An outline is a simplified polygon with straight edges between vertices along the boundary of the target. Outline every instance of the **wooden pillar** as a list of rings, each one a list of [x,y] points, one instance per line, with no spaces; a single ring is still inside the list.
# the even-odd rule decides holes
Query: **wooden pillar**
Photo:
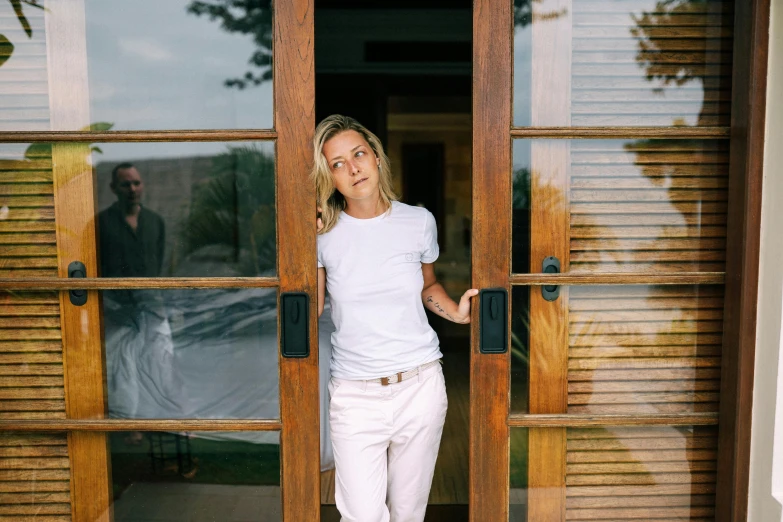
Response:
[[[546,0],[533,3],[531,126],[570,127],[571,120],[571,0]],[[541,272],[544,259],[553,256],[560,260],[561,272],[569,271],[569,198],[570,144],[568,140],[532,140],[531,144],[531,173],[530,272]],[[530,369],[529,414],[567,413],[568,319],[568,289],[561,286],[559,299],[550,302],[544,299],[540,287],[531,287],[529,317]],[[566,428],[531,428],[529,433],[528,520],[558,522],[565,520]],[[557,13],[556,17],[544,19],[542,13]]]
[[[85,10],[83,0],[64,3],[48,1],[46,10],[47,64],[49,82],[51,131],[82,130],[89,125],[89,92],[88,85]],[[88,144],[63,143],[52,145],[54,196],[59,278],[67,278],[69,263],[80,260],[86,267],[88,277],[98,277],[94,218],[95,214],[92,171]],[[66,414],[68,419],[90,419],[103,418],[106,412],[100,302],[99,291],[89,291],[86,305],[78,306],[71,304],[67,290],[59,293],[65,372]],[[110,520],[110,483],[107,438],[104,433],[74,432],[68,435],[68,449],[71,471],[71,501],[73,522],[101,522]]]

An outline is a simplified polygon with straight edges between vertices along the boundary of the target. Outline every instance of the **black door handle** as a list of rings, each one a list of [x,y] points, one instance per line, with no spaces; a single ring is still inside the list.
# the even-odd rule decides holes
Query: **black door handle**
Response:
[[[490,354],[497,353],[505,353],[507,349],[507,302],[508,298],[506,289],[502,288],[492,288],[479,291],[479,303],[480,353]]]
[[[282,356],[290,358],[304,358],[309,356],[309,296],[305,293],[288,292],[281,294],[281,340]]]
[[[68,267],[68,278],[86,278],[86,267],[81,261],[72,261]],[[71,303],[76,306],[83,306],[87,300],[87,291],[83,289],[71,289],[69,292],[69,298]]]
[[[544,259],[542,269],[543,273],[554,274],[560,273],[560,262],[555,256],[551,256]],[[542,296],[547,301],[555,301],[559,296],[560,287],[556,285],[542,285]]]

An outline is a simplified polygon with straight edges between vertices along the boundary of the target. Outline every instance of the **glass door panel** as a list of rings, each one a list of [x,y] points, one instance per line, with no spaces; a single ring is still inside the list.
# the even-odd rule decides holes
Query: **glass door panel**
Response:
[[[562,140],[529,139],[513,141],[513,211],[512,270],[516,273],[543,271],[543,259],[549,256],[531,245],[538,237],[546,237],[555,226],[562,225],[565,258],[560,258],[561,272],[584,273],[633,272],[639,273],[718,272],[725,270],[726,216],[728,196],[728,142],[723,140],[675,140],[653,139],[603,140]],[[548,150],[558,150],[557,154],[547,154]]]
[[[276,6],[262,2],[231,12],[201,1],[148,9],[141,4],[118,10],[88,1],[10,4],[0,15],[3,43],[0,120],[2,131],[34,131],[27,143],[0,145],[0,211],[1,277],[20,280],[5,286],[0,313],[0,421],[19,422],[0,443],[13,457],[0,464],[3,497],[0,516],[40,516],[80,522],[107,521],[114,501],[143,483],[153,483],[141,501],[204,520],[217,518],[311,520],[318,517],[318,353],[314,343],[307,358],[281,358],[278,322],[278,295],[300,291],[310,295],[309,321],[304,323],[311,340],[317,338],[315,306],[315,225],[306,210],[315,204],[308,179],[313,122],[313,26],[311,2],[282,2]],[[275,488],[272,508],[258,503],[221,512],[218,501],[197,512],[178,492],[157,503],[145,498],[165,490],[164,482],[195,483],[211,474],[199,496],[221,496],[221,483]],[[109,212],[122,199],[147,212]],[[247,471],[258,452],[264,453],[263,471]],[[137,510],[115,505],[119,519]],[[53,422],[61,422],[59,435],[46,434]],[[87,277],[82,288],[72,282]]]
[[[529,498],[539,498],[547,494],[565,499],[564,520],[648,520],[713,519],[714,513],[717,448],[717,429],[712,426],[664,426],[660,427],[626,427],[570,428],[566,430],[564,483],[559,487],[542,488],[532,482],[527,463],[536,461],[528,442],[536,430],[546,431],[545,428],[512,428],[511,433],[511,467],[509,520],[514,522],[538,520],[530,511]]]
[[[566,346],[558,346],[530,337],[537,334],[547,340],[547,329],[557,329],[556,325],[546,324],[544,316],[531,317],[528,305],[529,292],[542,292],[540,287],[514,286],[512,292],[511,413],[530,413],[529,397],[542,391],[532,389],[539,354],[534,351],[566,349],[567,413],[598,414],[628,414],[717,412],[720,380],[723,308],[723,288],[719,285],[682,286],[676,285],[660,286],[636,285],[590,286],[570,286],[559,298],[568,300],[567,311],[568,338]]]
[[[474,2],[473,286],[508,290],[508,351],[490,354],[481,349],[487,316],[474,315],[471,368],[471,519],[534,521],[713,518],[722,344],[729,174],[729,128],[733,34],[732,1],[560,0],[492,2]]]

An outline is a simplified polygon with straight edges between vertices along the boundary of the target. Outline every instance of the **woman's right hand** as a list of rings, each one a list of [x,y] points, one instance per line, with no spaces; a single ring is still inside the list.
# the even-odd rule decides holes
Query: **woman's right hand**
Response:
[[[322,210],[321,207],[317,207],[317,220],[316,218],[317,233],[319,233],[323,228],[324,227],[321,215]]]

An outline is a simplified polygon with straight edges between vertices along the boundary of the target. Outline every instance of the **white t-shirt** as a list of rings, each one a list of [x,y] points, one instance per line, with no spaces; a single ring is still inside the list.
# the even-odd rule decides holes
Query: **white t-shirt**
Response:
[[[435,218],[426,209],[393,202],[391,211],[370,219],[356,219],[342,212],[336,226],[327,233],[318,236],[318,266],[325,268],[333,322],[331,371],[333,377],[357,380],[383,377],[421,365],[441,357],[437,335],[428,323],[422,301],[423,279],[421,263],[433,263],[439,255]]]

